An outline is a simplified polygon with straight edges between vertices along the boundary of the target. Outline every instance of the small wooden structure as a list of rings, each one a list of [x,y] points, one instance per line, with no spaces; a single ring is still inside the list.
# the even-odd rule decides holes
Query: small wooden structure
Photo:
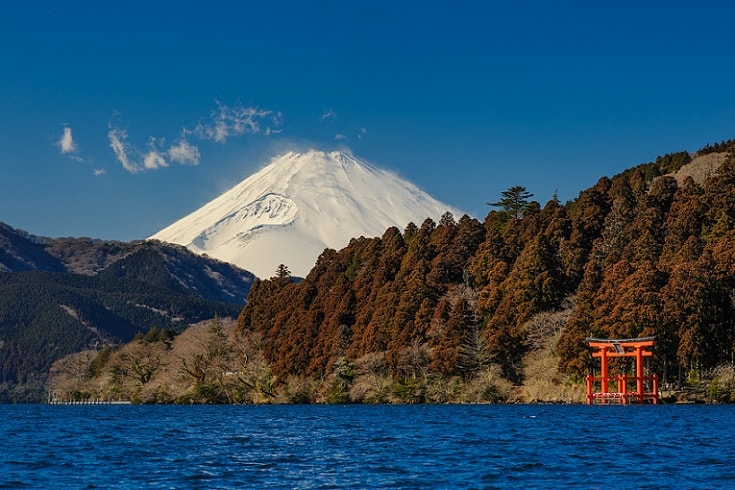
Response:
[[[658,403],[658,376],[654,374],[650,376],[644,375],[644,365],[643,358],[654,355],[649,349],[655,345],[654,336],[634,339],[602,339],[588,338],[587,342],[593,350],[592,357],[600,359],[601,372],[598,378],[591,374],[586,377],[586,391],[588,404],[602,403],[600,404]],[[610,376],[608,366],[608,359],[618,357],[634,357],[636,361],[636,376],[627,376],[623,374]]]

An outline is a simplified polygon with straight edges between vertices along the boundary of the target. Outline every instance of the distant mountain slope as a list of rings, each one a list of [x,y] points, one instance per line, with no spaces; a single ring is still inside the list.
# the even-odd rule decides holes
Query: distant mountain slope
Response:
[[[66,270],[59,259],[48,252],[44,244],[39,242],[36,238],[20,230],[16,230],[4,223],[0,222],[0,272],[36,270],[62,271]]]
[[[75,238],[52,239],[32,236],[0,223],[0,400],[34,400],[42,386],[48,369],[54,360],[90,346],[131,341],[137,331],[144,332],[153,327],[183,330],[189,325],[215,316],[236,316],[244,304],[255,276],[230,264],[194,254],[183,247],[152,241],[127,243]],[[30,388],[30,395],[17,393],[18,386]]]
[[[181,246],[152,241],[147,241],[139,244],[136,251],[116,261],[98,273],[102,277],[125,278],[147,282],[184,294],[192,294],[211,300],[243,305],[254,279],[252,273],[242,270],[231,264],[214,259],[198,256]]]
[[[240,311],[241,305],[203,299],[188,293],[178,292],[143,281],[121,278],[52,273],[43,270],[0,274],[0,338],[2,342],[2,370],[0,383],[32,383],[43,379],[45,372],[54,360],[67,354],[96,345],[131,341],[137,331],[146,331],[152,327],[182,330],[190,324],[217,316],[234,316]]]
[[[66,237],[54,239],[45,239],[45,250],[60,261],[68,272],[91,275],[102,270],[141,247],[141,241],[131,242],[108,241],[83,237],[79,238]]]
[[[305,153],[289,153],[272,161],[269,165],[201,208],[155,234],[152,238],[185,246],[198,253],[205,253],[252,271],[262,279],[273,276],[278,265],[284,263],[296,276],[305,276],[325,248],[342,248],[353,238],[363,236],[379,236],[390,226],[404,227],[410,222],[420,223],[428,217],[438,220],[447,210],[458,216],[462,212],[438,201],[416,187],[392,174],[351,155],[338,152],[309,151]]]
[[[72,238],[68,237],[55,239],[31,235],[0,222],[0,272],[18,272],[35,270],[90,275],[102,274],[108,276],[123,277],[146,281],[157,281],[158,285],[175,289],[181,293],[190,293],[215,301],[223,301],[243,305],[254,278],[253,274],[226,262],[194,254],[182,246],[154,241],[120,242],[86,238]]]

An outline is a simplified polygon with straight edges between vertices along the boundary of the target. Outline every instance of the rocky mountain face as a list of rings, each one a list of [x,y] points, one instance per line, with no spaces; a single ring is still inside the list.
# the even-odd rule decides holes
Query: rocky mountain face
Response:
[[[182,245],[197,253],[204,253],[235,264],[265,279],[273,276],[278,265],[285,264],[295,276],[304,277],[313,266],[325,248],[339,249],[347,245],[352,238],[380,236],[390,226],[405,227],[409,222],[422,223],[427,217],[437,220],[448,211],[459,217],[461,212],[436,200],[410,183],[387,171],[346,153],[310,151],[305,153],[289,153],[273,160],[269,165],[204,206],[155,234],[152,238]]]

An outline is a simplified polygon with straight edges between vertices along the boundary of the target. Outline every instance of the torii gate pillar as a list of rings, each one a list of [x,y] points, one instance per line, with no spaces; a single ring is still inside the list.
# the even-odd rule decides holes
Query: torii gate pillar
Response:
[[[599,377],[595,377],[591,374],[586,377],[587,404],[600,403],[649,403],[658,404],[658,377],[655,373],[651,376],[645,376],[643,358],[654,355],[649,349],[655,345],[654,337],[634,339],[587,339],[589,346],[596,350],[592,353],[593,357],[600,358],[601,373]],[[626,376],[622,374],[613,377],[609,375],[608,361],[610,357],[635,357],[636,363],[636,376]],[[628,391],[628,382],[635,382],[635,391]],[[610,382],[616,382],[617,391],[610,391]],[[593,390],[599,381],[600,391]],[[650,391],[646,392],[646,384],[650,385]]]

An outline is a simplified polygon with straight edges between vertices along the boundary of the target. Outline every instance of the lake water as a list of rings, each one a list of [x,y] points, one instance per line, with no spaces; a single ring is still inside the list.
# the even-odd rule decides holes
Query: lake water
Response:
[[[0,405],[0,488],[404,488],[735,488],[735,406],[544,406],[540,405],[422,406],[89,406]]]

